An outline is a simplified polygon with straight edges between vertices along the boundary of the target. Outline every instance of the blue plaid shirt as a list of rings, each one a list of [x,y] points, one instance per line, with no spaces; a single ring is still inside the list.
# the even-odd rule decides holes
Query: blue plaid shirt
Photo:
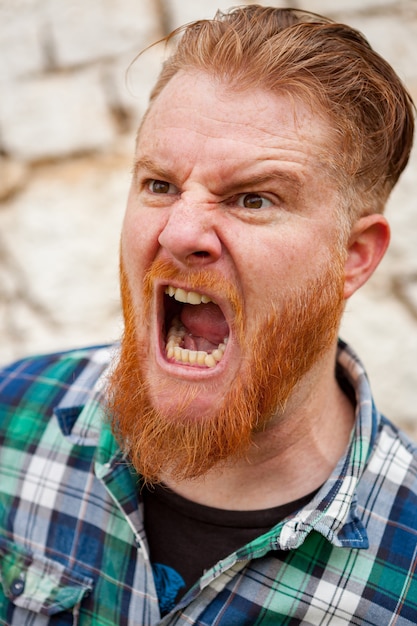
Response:
[[[143,523],[142,509],[138,487],[140,480],[116,444],[104,415],[102,399],[107,369],[113,348],[93,348],[27,359],[4,369],[0,374],[0,624],[10,626],[147,626],[153,624],[182,626],[283,625],[342,625],[409,626],[417,624],[417,447],[376,411],[367,379],[359,360],[340,342],[338,360],[357,397],[357,417],[349,448],[326,483],[307,506],[212,567],[166,616],[161,618]]]

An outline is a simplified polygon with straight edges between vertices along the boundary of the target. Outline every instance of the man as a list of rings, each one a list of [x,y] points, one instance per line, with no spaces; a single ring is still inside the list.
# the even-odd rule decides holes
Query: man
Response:
[[[367,378],[357,358],[337,336],[344,303],[373,274],[389,243],[389,227],[382,213],[388,195],[407,162],[412,140],[413,114],[411,101],[396,75],[355,30],[306,12],[249,6],[187,27],[160,75],[137,138],[133,177],[121,241],[121,282],[125,329],[120,349],[93,348],[24,360],[4,370],[1,385],[2,395],[0,623],[11,625],[113,625],[394,624],[403,626],[417,623],[417,449],[374,406]]]

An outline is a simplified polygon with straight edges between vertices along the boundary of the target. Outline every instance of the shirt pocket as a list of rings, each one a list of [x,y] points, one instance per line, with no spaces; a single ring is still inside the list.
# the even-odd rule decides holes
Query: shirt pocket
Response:
[[[0,537],[0,579],[4,595],[17,607],[46,616],[51,616],[64,611],[77,613],[81,600],[93,590],[93,580],[76,574],[58,562],[31,551],[25,547],[7,539]]]

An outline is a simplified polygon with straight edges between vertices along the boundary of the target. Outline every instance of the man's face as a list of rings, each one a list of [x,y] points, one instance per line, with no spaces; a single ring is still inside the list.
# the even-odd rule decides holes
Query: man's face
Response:
[[[128,369],[136,368],[148,404],[166,424],[181,422],[198,426],[217,415],[227,422],[241,395],[246,406],[253,401],[243,396],[254,380],[249,396],[263,395],[251,407],[253,422],[246,424],[249,433],[283,410],[295,387],[316,363],[333,352],[343,298],[343,258],[340,251],[336,185],[324,167],[329,127],[298,100],[257,90],[233,93],[204,74],[177,74],[154,102],[141,129],[138,140],[134,172],[122,236],[123,293],[130,359]]]

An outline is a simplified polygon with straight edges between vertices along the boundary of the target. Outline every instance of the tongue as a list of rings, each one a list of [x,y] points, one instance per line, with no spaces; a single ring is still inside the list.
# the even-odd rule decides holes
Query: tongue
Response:
[[[189,341],[195,340],[194,346],[188,346],[192,349],[206,350],[214,347],[223,342],[224,338],[228,336],[228,325],[220,308],[215,304],[211,302],[206,304],[194,305],[185,304],[182,309],[181,316],[181,321],[189,334],[193,336]]]

